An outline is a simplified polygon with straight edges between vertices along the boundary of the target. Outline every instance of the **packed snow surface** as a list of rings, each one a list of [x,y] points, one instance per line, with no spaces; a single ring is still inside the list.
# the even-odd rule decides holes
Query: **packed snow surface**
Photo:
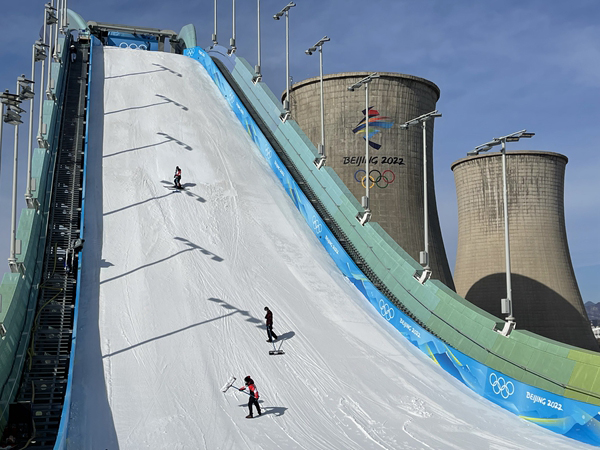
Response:
[[[413,347],[372,308],[353,285],[342,276],[310,230],[201,65],[185,56],[125,49],[95,47],[85,214],[85,242],[68,448],[83,449],[568,449],[587,447],[530,424],[474,394]],[[262,416],[246,420],[248,395],[231,388],[224,394],[220,388],[234,375],[238,388],[247,374],[252,376],[259,390]],[[264,321],[265,305],[274,312],[274,331],[281,337],[276,343],[286,354],[270,357]],[[176,164],[182,168],[184,191],[170,189]]]

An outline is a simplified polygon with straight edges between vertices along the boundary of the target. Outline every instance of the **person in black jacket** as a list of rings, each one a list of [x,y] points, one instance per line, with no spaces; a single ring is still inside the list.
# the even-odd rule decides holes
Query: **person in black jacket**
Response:
[[[273,342],[273,340],[277,340],[278,336],[273,332],[273,315],[269,308],[265,306],[264,310],[267,312],[265,317],[266,321],[266,326],[267,330],[268,338],[267,342]]]
[[[254,405],[256,407],[259,417],[262,413],[258,402],[259,394],[254,382],[250,376],[246,376],[244,379],[246,385],[238,390],[243,391],[248,387],[249,392],[250,396],[248,404],[249,414],[246,418],[253,418],[253,411],[252,406]]]

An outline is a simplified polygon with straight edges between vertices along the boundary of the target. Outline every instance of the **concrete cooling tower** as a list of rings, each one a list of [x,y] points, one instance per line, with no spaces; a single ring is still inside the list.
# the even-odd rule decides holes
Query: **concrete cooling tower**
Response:
[[[435,110],[440,91],[433,82],[413,76],[394,73],[379,73],[380,77],[369,83],[370,173],[371,178],[370,195],[371,221],[376,222],[407,252],[418,261],[420,252],[424,250],[423,163],[422,128],[417,126],[401,130],[400,124]],[[324,76],[325,150],[328,166],[334,169],[359,202],[365,193],[365,134],[364,125],[366,101],[364,87],[352,92],[347,88],[372,73],[369,72],[350,72]],[[454,287],[443,243],[435,198],[433,171],[433,119],[427,125],[428,199],[429,219],[429,257],[432,276],[450,287]],[[290,93],[290,114],[316,147],[321,143],[320,79],[316,77],[294,84]]]
[[[507,187],[513,311],[517,327],[564,343],[591,350],[598,350],[575,278],[568,247],[564,214],[564,177],[567,157],[556,153],[533,151],[515,151],[507,153]],[[501,317],[501,299],[506,297],[506,278],[502,171],[501,153],[490,153],[459,160],[452,164],[457,191],[459,228],[457,256],[454,277],[457,293],[497,317]]]

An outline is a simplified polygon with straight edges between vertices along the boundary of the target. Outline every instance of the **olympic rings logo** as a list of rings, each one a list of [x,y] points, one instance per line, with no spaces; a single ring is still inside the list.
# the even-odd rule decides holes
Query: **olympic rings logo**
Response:
[[[120,48],[128,48],[133,49],[146,50],[148,49],[146,45],[144,44],[138,44],[140,45],[133,43],[128,44],[125,42],[121,42],[119,45]]]
[[[313,215],[312,220],[312,224],[314,231],[318,234],[320,234],[322,231],[322,226],[321,222],[317,219],[317,217]]]
[[[369,171],[369,178],[370,188],[376,185],[378,187],[382,189],[386,188],[390,184],[394,182],[396,177],[394,172],[388,169],[382,173],[378,170],[374,169]],[[355,181],[361,183],[362,187],[366,187],[365,179],[366,179],[365,173],[366,173],[364,169],[360,169],[355,172],[354,177]]]
[[[394,309],[382,299],[380,299],[379,302],[380,312],[383,317],[387,320],[389,321],[394,317],[395,313],[394,314]]]
[[[510,381],[505,381],[503,377],[498,377],[496,373],[491,373],[489,377],[489,381],[494,393],[501,396],[505,399],[514,394],[515,389],[514,384]]]

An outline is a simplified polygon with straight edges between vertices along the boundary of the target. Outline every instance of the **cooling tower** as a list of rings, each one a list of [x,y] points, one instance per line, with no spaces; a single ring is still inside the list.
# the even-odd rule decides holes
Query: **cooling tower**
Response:
[[[372,212],[372,222],[376,222],[406,251],[419,262],[419,253],[424,250],[423,161],[422,131],[421,125],[401,130],[400,124],[434,110],[440,94],[439,88],[432,82],[413,76],[394,73],[379,73],[380,77],[369,83],[370,129],[370,174],[372,178],[370,189],[370,208]],[[359,202],[365,193],[363,182],[365,175],[365,151],[364,126],[360,134],[361,123],[365,118],[366,100],[364,86],[351,93],[347,87],[368,76],[371,72],[351,72],[324,76],[325,146],[328,166],[334,169]],[[435,198],[433,171],[433,121],[427,123],[428,199],[429,219],[429,255],[433,278],[437,278],[449,287],[454,287],[442,239]],[[317,76],[294,84],[290,93],[290,113],[316,147],[321,143],[320,80]]]
[[[564,177],[567,157],[556,153],[533,151],[515,151],[507,153],[507,187],[513,311],[518,327],[564,343],[592,350],[598,350],[582,300],[573,270],[567,242],[564,213]],[[506,281],[502,165],[501,153],[490,153],[459,160],[452,164],[457,191],[459,228],[457,256],[454,277],[457,293],[495,316],[505,318],[501,313],[501,298],[506,297]]]

